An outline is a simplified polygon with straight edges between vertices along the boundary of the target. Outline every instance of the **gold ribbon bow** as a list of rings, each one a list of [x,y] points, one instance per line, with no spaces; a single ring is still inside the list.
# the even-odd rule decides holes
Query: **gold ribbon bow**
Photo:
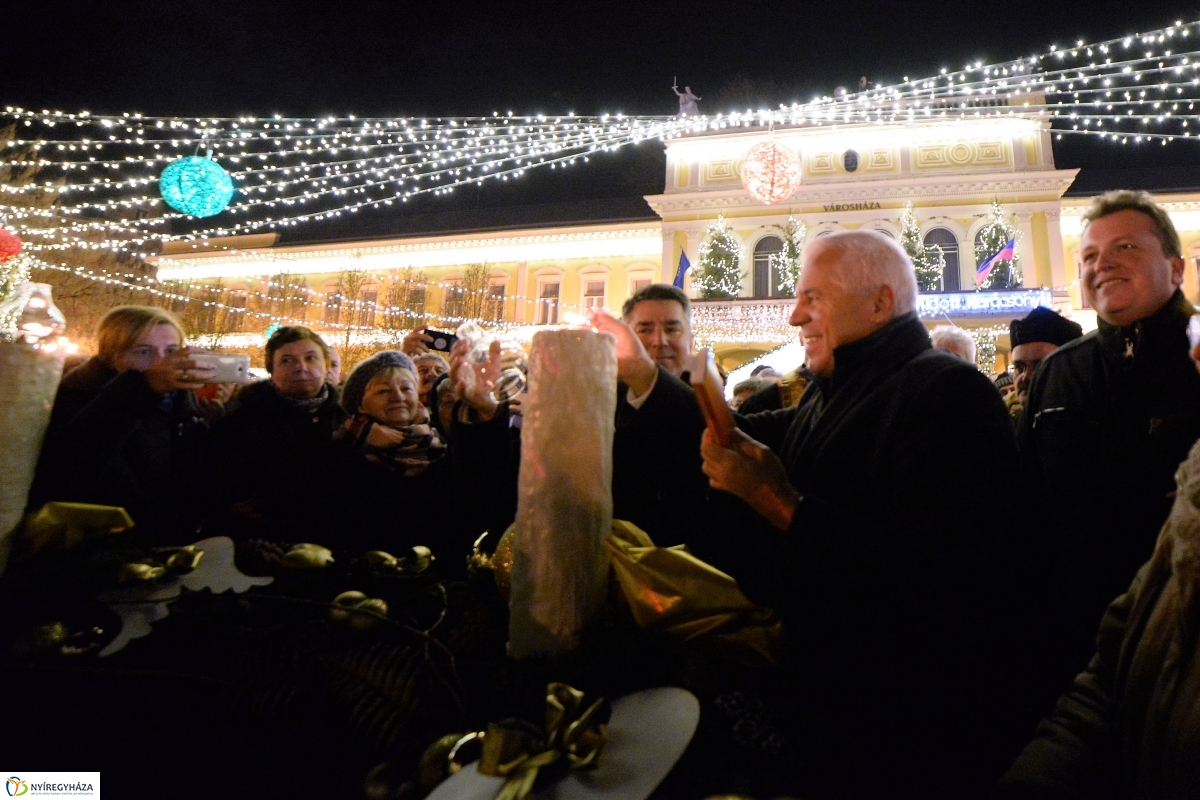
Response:
[[[507,778],[495,800],[524,800],[529,797],[540,770],[565,758],[572,770],[597,767],[607,741],[606,725],[610,711],[609,704],[602,697],[583,709],[584,693],[564,683],[552,683],[547,686],[545,731],[540,733],[534,725],[518,720],[508,720],[490,725],[483,739],[483,748],[478,770],[480,774]]]

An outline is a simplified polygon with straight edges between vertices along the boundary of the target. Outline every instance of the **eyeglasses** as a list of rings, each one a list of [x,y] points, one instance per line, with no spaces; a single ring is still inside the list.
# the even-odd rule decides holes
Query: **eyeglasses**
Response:
[[[1019,375],[1025,372],[1033,373],[1041,362],[1041,359],[1033,361],[1014,361],[1009,367],[1009,372],[1014,375]]]

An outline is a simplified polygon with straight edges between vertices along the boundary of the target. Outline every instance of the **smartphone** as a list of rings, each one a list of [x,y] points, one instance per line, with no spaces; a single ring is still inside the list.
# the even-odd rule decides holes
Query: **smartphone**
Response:
[[[217,384],[230,383],[243,384],[249,382],[249,371],[250,359],[248,355],[225,354],[193,354],[188,357],[199,364],[205,364],[212,365],[215,369],[212,375],[208,376],[202,383]]]
[[[724,398],[724,385],[711,352],[708,348],[701,348],[693,358],[690,374],[690,382],[707,424],[717,442],[723,447],[729,447],[735,425],[732,413]]]
[[[432,350],[448,353],[458,340],[457,336],[451,333],[430,329],[426,329],[425,333],[434,340],[428,345]]]

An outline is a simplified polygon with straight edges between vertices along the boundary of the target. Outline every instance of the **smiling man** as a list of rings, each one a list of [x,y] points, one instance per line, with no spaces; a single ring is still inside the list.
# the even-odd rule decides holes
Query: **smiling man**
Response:
[[[1097,197],[1085,214],[1080,247],[1080,283],[1098,316],[1098,330],[1059,348],[1043,360],[1032,380],[1019,437],[1027,474],[1039,484],[1054,512],[1055,528],[1068,574],[1064,593],[1071,605],[1066,631],[1073,650],[1069,663],[1079,669],[1094,650],[1094,632],[1107,604],[1126,589],[1140,566],[1150,557],[1158,533],[1170,510],[1175,470],[1200,435],[1200,377],[1190,359],[1186,327],[1193,309],[1180,290],[1184,267],[1180,241],[1169,217],[1145,192],[1117,191]]]
[[[694,343],[690,324],[691,302],[684,292],[669,284],[652,284],[635,292],[624,304],[620,320],[597,308],[588,315],[594,325],[613,334],[618,339],[618,374],[616,427],[613,452],[613,494],[615,515],[638,525],[659,545],[687,544],[693,554],[724,569],[725,565],[724,499],[717,503],[711,502],[707,481],[701,470],[697,442],[705,423],[685,378]]]
[[[988,779],[1003,768],[1005,732],[1015,745],[1027,725],[1008,725],[1004,716],[1017,707],[999,687],[1010,687],[1017,670],[1011,662],[1021,651],[1012,637],[1022,606],[1007,567],[1014,562],[1008,522],[994,511],[1006,502],[1005,486],[979,476],[1013,474],[1018,460],[1012,425],[997,391],[978,369],[932,347],[928,332],[915,312],[917,288],[911,261],[894,241],[876,232],[855,231],[822,237],[806,245],[792,322],[803,342],[813,381],[796,407],[738,417],[738,439],[729,450],[704,437],[702,466],[718,496],[741,498],[725,527],[738,550],[753,560],[730,559],[728,569],[741,583],[749,572],[764,599],[781,614],[793,650],[789,668],[796,704],[780,714],[793,721],[796,750],[805,754],[795,794],[855,797],[982,797]],[[695,400],[664,367],[638,414],[655,414],[659,445],[651,463],[664,474],[679,473],[701,437]],[[631,329],[597,317],[595,322],[617,338],[618,373],[633,382],[654,363]]]
[[[623,306],[623,319],[635,332],[651,359],[659,366],[676,377],[681,377],[688,368],[688,362],[692,354],[694,341],[690,325],[690,301],[682,290],[667,284],[651,284],[632,295]]]

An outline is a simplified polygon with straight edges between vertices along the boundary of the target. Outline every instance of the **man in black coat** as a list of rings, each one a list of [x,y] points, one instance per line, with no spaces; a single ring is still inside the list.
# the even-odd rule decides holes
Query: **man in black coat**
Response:
[[[643,372],[623,375],[618,387],[613,469],[614,517],[636,523],[660,546],[686,544],[695,556],[728,571],[733,551],[726,527],[728,500],[711,491],[703,474],[697,442],[705,424],[690,390],[673,391],[686,386],[694,342],[690,324],[690,301],[680,289],[668,284],[653,284],[638,291],[624,303],[622,320],[636,336],[648,358]],[[653,391],[660,381],[671,383],[661,391]],[[591,317],[609,319],[604,313],[593,313]]]
[[[1141,565],[1150,557],[1159,531],[1171,508],[1175,470],[1200,435],[1200,378],[1189,356],[1186,329],[1193,308],[1180,292],[1184,266],[1179,239],[1167,214],[1144,193],[1121,191],[1098,197],[1086,214],[1081,243],[1081,286],[1097,312],[1099,329],[1062,347],[1044,359],[1033,380],[1019,436],[1025,470],[1036,481],[1053,514],[1055,540],[1065,565],[1067,663],[1073,671],[1083,666],[1094,649],[1094,633],[1108,603],[1127,588]]]
[[[324,342],[313,331],[296,325],[280,328],[266,344],[266,363],[271,379],[245,386],[230,404],[227,413],[212,429],[211,477],[216,487],[214,519],[227,533],[297,542],[320,534],[322,489],[327,483],[333,455],[332,433],[346,420],[337,389],[326,381],[328,365]]]
[[[745,501],[756,513],[733,530],[775,573],[771,603],[782,615],[791,646],[792,723],[804,757],[797,765],[797,788],[816,797],[973,797],[1001,772],[1029,721],[1021,705],[1022,624],[1029,609],[1014,574],[1022,556],[997,510],[1007,495],[998,478],[1015,472],[1018,451],[1000,395],[977,368],[931,348],[928,332],[915,314],[916,284],[910,260],[895,243],[873,232],[850,232],[821,238],[807,247],[792,322],[801,332],[813,381],[797,407],[739,418],[734,449],[721,448],[706,433],[702,453],[712,485]],[[608,326],[618,338],[618,371],[632,376],[646,371],[645,355],[615,326]],[[650,399],[663,388],[680,397],[687,388],[661,372]]]
[[[1012,396],[1009,402],[1010,413],[1017,417],[1027,403],[1033,377],[1040,363],[1053,352],[1069,342],[1082,337],[1083,333],[1081,326],[1050,309],[1039,306],[1023,318],[1012,320],[1009,325],[1011,353]]]

